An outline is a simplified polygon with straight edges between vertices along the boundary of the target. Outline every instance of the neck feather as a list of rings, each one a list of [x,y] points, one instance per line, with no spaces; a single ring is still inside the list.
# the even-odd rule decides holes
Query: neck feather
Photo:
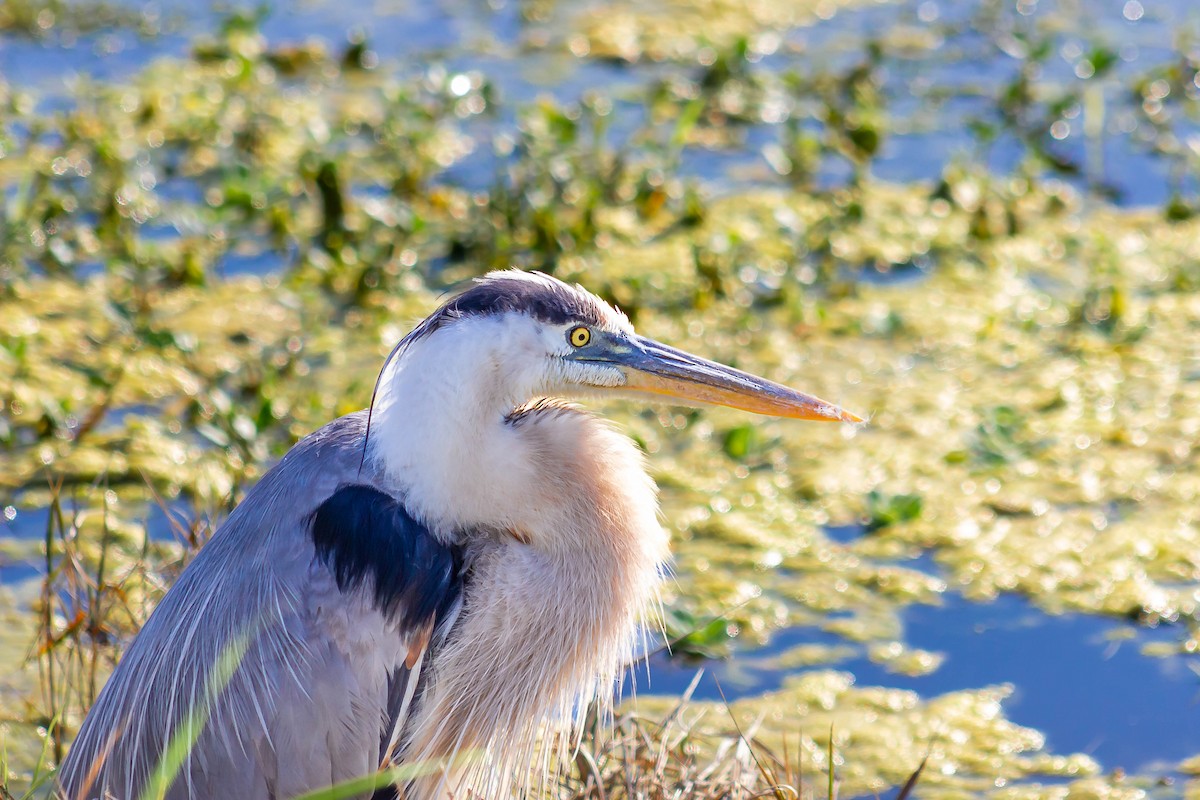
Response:
[[[390,484],[403,496],[411,512],[425,520],[439,536],[449,537],[466,528],[483,525],[494,527],[509,522],[496,514],[508,492],[524,478],[524,461],[515,446],[513,431],[504,419],[523,398],[510,396],[502,391],[511,381],[499,380],[497,359],[467,358],[457,330],[449,329],[402,349],[383,372],[372,416],[369,457],[377,461]]]
[[[520,499],[531,544],[511,540],[480,540],[471,552],[472,576],[465,591],[464,610],[452,636],[431,665],[429,688],[406,739],[406,757],[421,764],[476,750],[483,754],[458,773],[435,773],[413,785],[405,796],[418,800],[466,796],[509,797],[528,782],[538,744],[568,752],[581,728],[582,716],[593,699],[603,719],[624,666],[632,657],[640,618],[654,604],[667,550],[666,534],[657,521],[655,490],[635,446],[605,423],[579,411],[549,403],[525,412],[511,427],[536,454],[541,473]]]

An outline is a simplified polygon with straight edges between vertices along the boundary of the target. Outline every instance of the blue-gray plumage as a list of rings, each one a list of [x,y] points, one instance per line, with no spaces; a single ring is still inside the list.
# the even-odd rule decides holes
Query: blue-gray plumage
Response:
[[[367,414],[361,412],[335,421],[301,442],[252,489],[168,592],[127,652],[90,713],[62,769],[61,782],[68,797],[138,798],[174,729],[189,710],[204,706],[208,675],[223,650],[241,634],[255,635],[227,689],[212,700],[206,725],[185,768],[167,797],[281,797],[374,771],[396,721],[384,718],[390,682],[403,687],[410,673],[402,637],[449,615],[461,592],[460,556],[418,526],[404,526],[395,500],[371,488],[343,484],[380,478],[374,469],[358,474]],[[374,639],[394,639],[392,658],[367,671],[354,662],[355,646],[375,647]],[[382,545],[387,556],[420,553],[435,569],[430,575],[418,574],[417,565],[371,560],[370,548]],[[327,519],[365,491],[374,495],[338,523]],[[308,742],[338,736],[345,742],[333,751]]]
[[[64,798],[139,798],[174,737],[196,734],[167,798],[287,798],[373,773],[388,764],[427,765],[401,789],[406,800],[503,795],[548,775],[550,760],[533,760],[537,747],[548,759],[590,699],[604,707],[633,646],[639,618],[653,602],[667,552],[653,488],[636,447],[604,422],[553,397],[603,391],[726,405],[783,416],[856,422],[857,418],[815,398],[638,337],[623,316],[587,292],[541,275],[508,272],[489,275],[439,308],[396,347],[380,375],[372,409],[335,420],[297,444],[246,496],[163,598],[105,686],[58,773]],[[226,685],[215,679],[223,662],[236,665]]]

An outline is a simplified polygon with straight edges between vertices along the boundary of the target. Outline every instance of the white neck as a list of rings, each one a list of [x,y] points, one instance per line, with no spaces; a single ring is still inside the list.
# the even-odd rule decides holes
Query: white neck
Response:
[[[513,494],[516,487],[530,485],[529,458],[525,458],[520,439],[504,418],[536,388],[520,375],[499,374],[500,369],[512,369],[498,354],[514,347],[515,324],[502,319],[452,325],[419,339],[395,357],[382,376],[371,420],[370,453],[413,513],[419,516],[439,537],[448,538],[466,528],[483,525],[494,527],[516,523],[503,512],[520,501]]]

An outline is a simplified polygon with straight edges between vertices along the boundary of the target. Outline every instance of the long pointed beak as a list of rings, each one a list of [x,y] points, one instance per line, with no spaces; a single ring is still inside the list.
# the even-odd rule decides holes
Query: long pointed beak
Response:
[[[617,346],[606,348],[602,357],[594,359],[620,366],[627,380],[621,388],[679,399],[686,404],[712,404],[778,417],[810,420],[861,423],[862,419],[836,405],[757,376],[678,350],[644,337],[631,336]]]

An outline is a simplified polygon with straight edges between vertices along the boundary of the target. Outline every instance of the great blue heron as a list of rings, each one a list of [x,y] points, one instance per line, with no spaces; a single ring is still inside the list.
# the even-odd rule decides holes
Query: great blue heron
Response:
[[[548,748],[539,731],[563,731],[591,698],[604,704],[633,649],[639,616],[655,596],[668,549],[657,515],[656,491],[637,448],[608,424],[556,397],[608,391],[721,405],[785,417],[860,422],[856,416],[810,396],[637,336],[626,317],[590,293],[547,276],[510,271],[490,274],[444,304],[398,344],[380,374],[371,410],[338,418],[300,442],[252,488],[166,594],[118,665],[85,721],[60,771],[60,790],[66,798],[137,798],[168,756],[168,741],[186,754],[167,798],[284,798],[372,773],[384,765],[431,762],[440,766],[399,789],[405,800],[504,795],[528,775],[534,747]],[[224,662],[233,677],[214,679]],[[452,764],[453,755],[470,751],[476,755]]]

